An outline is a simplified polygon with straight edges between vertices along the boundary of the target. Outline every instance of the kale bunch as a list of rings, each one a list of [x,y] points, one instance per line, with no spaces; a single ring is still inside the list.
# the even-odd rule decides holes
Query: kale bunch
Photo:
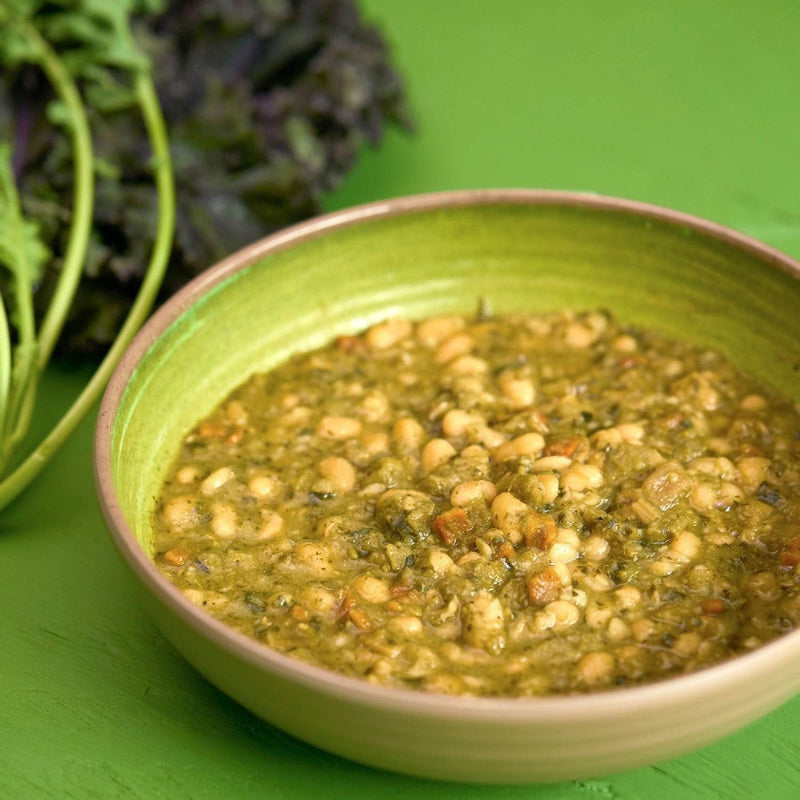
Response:
[[[278,228],[320,212],[323,195],[335,188],[356,160],[362,145],[378,145],[388,124],[411,128],[401,81],[379,30],[364,23],[353,0],[171,0],[155,13],[141,13],[133,19],[133,38],[152,63],[152,77],[169,133],[177,198],[175,239],[161,297],[224,256]],[[145,129],[123,88],[111,82],[96,81],[86,88],[95,153],[96,203],[84,274],[58,347],[61,353],[100,354],[110,346],[139,286],[151,251],[158,212]],[[27,67],[0,75],[0,131],[13,140],[13,168],[25,214],[38,223],[41,238],[52,253],[63,253],[72,206],[72,159],[69,142],[47,117],[49,85],[35,68]],[[62,263],[53,256],[34,296],[38,310],[47,309]]]

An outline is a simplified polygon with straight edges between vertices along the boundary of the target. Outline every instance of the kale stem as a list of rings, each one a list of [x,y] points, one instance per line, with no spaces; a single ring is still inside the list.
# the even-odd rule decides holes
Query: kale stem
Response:
[[[46,366],[63,326],[82,275],[92,226],[94,198],[93,149],[90,129],[78,89],[58,55],[35,30],[31,28],[42,54],[41,65],[46,75],[69,112],[71,120],[71,133],[73,148],[73,210],[68,242],[58,282],[41,325],[39,335],[39,349],[37,367],[40,374]]]
[[[166,270],[171,252],[175,220],[174,182],[166,129],[157,96],[149,74],[142,72],[135,76],[135,91],[151,144],[159,208],[158,224],[154,246],[144,279],[133,305],[116,339],[93,376],[70,408],[52,430],[18,468],[0,483],[0,510],[28,486],[100,396],[107,381],[125,349],[148,314],[155,300]]]
[[[33,288],[29,282],[24,286],[18,280],[16,300],[20,320],[18,326],[20,337],[18,352],[21,363],[13,384],[3,438],[5,453],[11,452],[20,444],[30,426],[39,379],[46,366],[62,328],[82,275],[92,225],[94,196],[93,153],[90,129],[78,89],[58,55],[33,26],[26,24],[22,30],[36,46],[38,62],[69,114],[69,134],[72,140],[74,168],[73,213],[66,251],[59,279],[36,340],[33,304]]]
[[[3,353],[0,357],[2,371],[6,375],[0,375],[2,390],[0,410],[0,467],[4,465],[14,446],[12,434],[16,428],[20,413],[31,386],[36,383],[36,330],[33,306],[34,267],[25,243],[24,222],[7,147],[3,145],[0,154],[0,180],[2,184],[4,212],[8,217],[5,221],[9,228],[2,245],[5,252],[4,259],[11,272],[17,335],[16,343],[12,345],[11,331],[8,318],[3,307]]]
[[[1,427],[3,439],[0,449],[0,463],[3,463],[7,455],[15,445],[15,435],[18,428],[30,395],[34,393],[37,380],[36,368],[37,348],[31,268],[20,236],[15,244],[19,268],[13,271],[13,290],[17,335],[12,368],[12,374]],[[18,198],[15,194],[12,213],[17,219],[17,224],[21,226],[22,219],[18,204]]]
[[[11,343],[9,323],[2,297],[0,295],[0,441],[3,441],[4,420],[9,394],[12,364],[11,357]],[[0,470],[3,463],[2,455],[0,452]]]

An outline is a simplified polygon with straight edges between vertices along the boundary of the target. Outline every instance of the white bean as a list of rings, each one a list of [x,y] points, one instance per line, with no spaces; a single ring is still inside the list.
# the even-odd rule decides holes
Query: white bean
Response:
[[[428,441],[423,448],[421,454],[420,464],[423,474],[429,474],[455,456],[457,452],[454,446],[445,439],[436,438]]]
[[[201,483],[200,488],[201,492],[208,496],[214,494],[228,482],[235,477],[234,471],[229,467],[222,467],[210,473]]]
[[[338,491],[346,493],[350,492],[355,488],[357,481],[357,474],[355,468],[347,459],[335,456],[331,456],[326,458],[319,462],[318,468],[321,474],[330,481],[335,486]]]
[[[452,336],[462,329],[465,325],[465,321],[462,317],[455,315],[442,316],[425,319],[417,325],[416,334],[417,339],[426,347],[433,348]]]
[[[536,395],[535,387],[532,381],[525,373],[518,370],[504,370],[497,378],[499,388],[512,409],[518,410],[528,407],[534,403]]]
[[[451,505],[459,507],[467,506],[475,500],[482,499],[489,502],[493,500],[497,493],[495,486],[491,481],[485,480],[473,480],[463,482],[455,487],[452,491],[450,497]]]
[[[604,683],[610,680],[613,674],[615,663],[614,655],[601,651],[589,652],[581,658],[578,664],[578,673],[580,677],[586,684],[593,685]]]
[[[444,364],[460,356],[468,354],[474,348],[474,339],[468,334],[457,334],[444,341],[438,348],[435,357],[436,362],[440,364]]]
[[[362,423],[355,418],[343,416],[326,416],[321,419],[317,429],[318,434],[324,438],[337,439],[339,440],[344,439],[355,438],[361,433],[362,427]]]
[[[408,320],[401,318],[391,318],[375,325],[368,330],[365,337],[368,344],[371,348],[378,350],[387,349],[408,337],[412,331],[412,325]]]

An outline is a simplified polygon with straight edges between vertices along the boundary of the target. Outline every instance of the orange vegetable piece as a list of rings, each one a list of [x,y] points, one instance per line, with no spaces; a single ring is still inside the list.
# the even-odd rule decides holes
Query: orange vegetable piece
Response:
[[[433,521],[432,527],[439,537],[443,544],[450,546],[456,542],[459,537],[472,530],[472,523],[468,516],[467,512],[462,508],[454,508],[438,515]]]
[[[306,621],[310,618],[308,612],[303,606],[295,605],[291,607],[290,613],[293,619],[297,621]]]
[[[162,554],[162,560],[167,564],[171,566],[183,566],[192,555],[188,549],[181,547],[175,547]]]
[[[341,621],[348,617],[350,611],[355,604],[355,598],[347,591],[345,591],[341,602],[337,611],[337,620]]]
[[[526,589],[529,601],[533,604],[545,604],[557,600],[562,588],[560,578],[553,567],[548,567],[540,573],[530,576],[526,582]]]
[[[370,628],[370,621],[368,616],[363,610],[353,607],[348,611],[348,617],[355,627],[362,631]]]
[[[499,558],[506,559],[512,558],[516,552],[512,543],[508,541],[503,541],[496,548],[496,553]]]
[[[200,424],[197,431],[202,438],[221,438],[227,435],[227,428],[222,424],[205,421]]]
[[[556,523],[549,515],[531,510],[523,519],[521,528],[526,546],[531,547],[535,547],[541,550],[547,549],[554,543],[558,532]]]
[[[337,348],[346,352],[357,352],[365,349],[365,344],[361,337],[355,336],[343,335],[336,338],[335,345]]]
[[[714,598],[710,598],[702,601],[701,608],[703,614],[712,615],[720,615],[724,610],[724,604],[721,600]]]
[[[562,439],[555,440],[547,444],[544,450],[544,455],[548,456],[553,455],[562,455],[571,458],[582,441],[579,437],[570,437]]]

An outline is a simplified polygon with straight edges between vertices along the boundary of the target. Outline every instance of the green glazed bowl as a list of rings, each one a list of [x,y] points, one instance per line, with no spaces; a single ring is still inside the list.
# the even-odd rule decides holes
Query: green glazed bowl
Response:
[[[143,599],[162,631],[203,675],[246,707],[281,729],[321,748],[370,765],[440,779],[489,782],[551,781],[597,776],[663,760],[700,747],[756,719],[800,690],[800,631],[707,671],[650,685],[588,695],[531,699],[460,698],[378,687],[290,659],[225,627],[194,605],[160,575],[151,559],[151,517],[159,487],[184,433],[252,372],[266,369],[292,354],[400,312],[414,319],[441,312],[470,311],[485,297],[495,311],[607,308],[623,320],[720,348],[756,377],[800,402],[800,265],[776,251],[720,226],[665,209],[589,195],[516,190],[460,192],[395,199],[320,217],[257,242],[209,270],[166,303],[145,326],[120,363],[104,397],[97,426],[95,468],[99,500],[116,545],[141,586]]]

